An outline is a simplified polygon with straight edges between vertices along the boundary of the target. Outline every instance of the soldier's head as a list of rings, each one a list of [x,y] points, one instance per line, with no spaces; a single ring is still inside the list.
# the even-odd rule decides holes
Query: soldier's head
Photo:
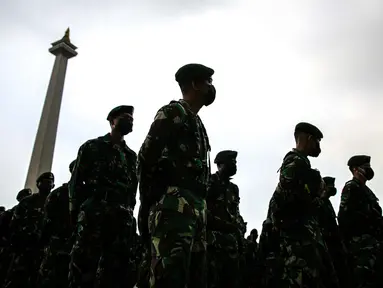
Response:
[[[337,191],[336,187],[335,186],[335,178],[327,176],[328,177],[323,177],[323,180],[325,184],[325,189],[324,189],[322,197],[327,198],[327,199],[331,197],[336,195]]]
[[[216,156],[214,163],[217,164],[218,170],[220,174],[229,177],[235,175],[237,171],[237,158],[238,152],[236,151],[229,150],[226,150],[219,152]]]
[[[364,183],[374,178],[374,171],[371,167],[371,157],[366,155],[356,155],[352,157],[351,157],[348,162],[347,164],[354,177]]]
[[[112,133],[116,133],[122,136],[124,136],[128,134],[133,131],[133,117],[134,107],[132,106],[127,106],[124,105],[116,107],[110,111],[107,117],[108,122],[109,121],[112,131]]]
[[[314,157],[318,157],[321,153],[320,142],[323,137],[322,132],[315,126],[311,124],[305,122],[301,122],[296,125],[294,135],[296,143],[296,148],[300,151],[308,156]]]
[[[37,178],[36,183],[38,190],[39,188],[39,193],[48,194],[54,187],[54,177],[53,173],[49,172],[44,172],[46,173],[43,173]]]
[[[72,175],[72,173],[76,163],[76,160],[75,160],[71,162],[69,166],[69,170]]]
[[[250,240],[254,242],[256,241],[258,237],[258,233],[257,229],[252,229],[250,233]]]
[[[214,70],[201,64],[188,64],[183,66],[177,71],[175,75],[175,79],[178,83],[181,89],[184,99],[190,101],[198,107],[207,106],[211,105],[214,101],[216,96],[216,90],[212,82],[212,77],[214,73]]]
[[[16,199],[19,203],[21,201],[28,196],[30,196],[32,193],[31,189],[27,188],[20,190],[17,195],[16,198]]]

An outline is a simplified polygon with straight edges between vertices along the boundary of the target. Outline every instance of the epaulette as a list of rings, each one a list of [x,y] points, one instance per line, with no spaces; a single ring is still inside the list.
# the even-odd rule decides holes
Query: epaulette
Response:
[[[174,100],[170,102],[169,105],[172,104],[173,104],[180,110],[182,117],[186,117],[187,113],[185,109],[181,104],[179,101],[176,101]]]

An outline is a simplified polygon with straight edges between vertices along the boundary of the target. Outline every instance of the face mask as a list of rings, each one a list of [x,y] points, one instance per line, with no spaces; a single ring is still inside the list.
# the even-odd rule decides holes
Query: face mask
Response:
[[[208,92],[204,95],[204,105],[207,106],[211,105],[215,100],[216,94],[216,90],[214,86],[212,84],[209,88]]]
[[[330,196],[335,196],[337,193],[337,189],[334,187],[328,187],[327,190],[329,196],[332,197]]]
[[[315,140],[315,147],[314,147],[309,155],[309,156],[314,157],[318,157],[320,155],[321,151],[320,144],[318,140]]]
[[[372,168],[368,167],[364,168],[360,167],[358,169],[357,167],[357,172],[360,174],[368,181],[372,179],[373,179],[374,175],[374,170],[373,172]]]
[[[131,119],[127,118],[122,118],[118,120],[118,122],[115,127],[122,135],[126,135],[131,132],[132,132],[133,123],[132,123]]]

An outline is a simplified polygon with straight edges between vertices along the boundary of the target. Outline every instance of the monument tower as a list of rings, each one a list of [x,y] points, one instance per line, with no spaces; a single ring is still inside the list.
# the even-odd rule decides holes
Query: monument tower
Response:
[[[34,193],[36,190],[36,180],[39,175],[45,172],[50,172],[52,167],[53,158],[57,132],[61,104],[68,60],[69,59],[78,55],[76,51],[77,47],[70,42],[70,32],[68,27],[63,38],[51,44],[52,46],[49,50],[50,53],[56,56],[42,112],[34,144],[25,185],[25,188],[30,188]]]

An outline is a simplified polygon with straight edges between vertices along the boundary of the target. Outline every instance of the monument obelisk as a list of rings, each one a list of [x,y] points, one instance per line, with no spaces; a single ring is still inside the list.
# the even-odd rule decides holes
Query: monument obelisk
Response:
[[[49,50],[50,53],[56,56],[42,112],[34,144],[25,185],[25,188],[30,188],[34,193],[36,190],[36,180],[39,175],[45,172],[50,172],[52,167],[53,158],[60,112],[66,72],[68,60],[69,59],[78,55],[76,51],[77,47],[70,42],[70,32],[68,27],[63,38],[51,44],[52,46]]]

